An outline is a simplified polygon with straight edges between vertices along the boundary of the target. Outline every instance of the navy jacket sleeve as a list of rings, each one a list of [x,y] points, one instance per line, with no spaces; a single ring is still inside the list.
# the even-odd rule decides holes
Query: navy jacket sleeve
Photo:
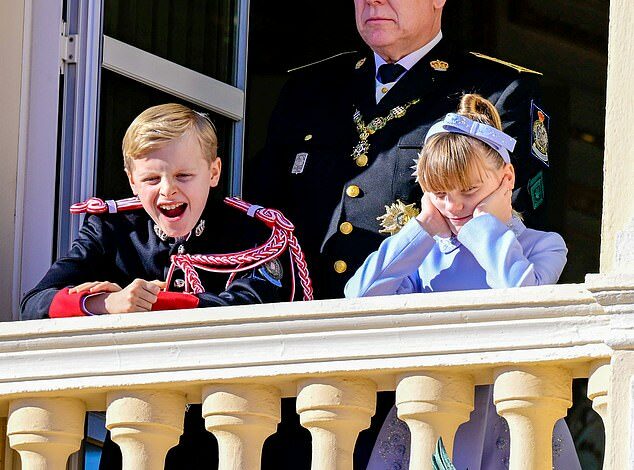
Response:
[[[55,296],[61,289],[78,285],[84,282],[93,281],[109,280],[104,272],[111,263],[107,254],[104,241],[107,237],[101,218],[96,216],[92,216],[87,218],[71,248],[67,255],[57,260],[36,287],[29,291],[21,301],[20,310],[20,320],[27,320],[48,318],[49,308]]]

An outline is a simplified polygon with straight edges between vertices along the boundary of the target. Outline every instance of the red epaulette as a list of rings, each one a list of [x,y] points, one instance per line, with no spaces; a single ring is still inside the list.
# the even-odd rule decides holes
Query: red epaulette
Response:
[[[117,200],[104,200],[94,197],[92,197],[82,202],[73,204],[70,209],[71,214],[79,214],[86,213],[91,214],[114,213],[141,209],[142,205],[138,197],[134,197]]]

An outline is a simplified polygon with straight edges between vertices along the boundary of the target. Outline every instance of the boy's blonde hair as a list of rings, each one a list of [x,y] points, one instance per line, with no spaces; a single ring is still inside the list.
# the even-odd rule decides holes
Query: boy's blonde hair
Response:
[[[207,115],[200,113],[180,104],[169,103],[148,108],[136,117],[128,128],[123,139],[122,148],[125,169],[131,170],[134,159],[140,158],[149,153],[161,148],[191,130],[197,138],[201,146],[204,156],[211,163],[217,156],[217,147],[218,143],[215,127]]]
[[[471,176],[477,173],[481,178],[488,168],[498,169],[505,164],[500,154],[486,144],[475,138],[455,133],[441,133],[433,136],[425,143],[418,162],[417,171],[418,180],[424,192],[446,192],[457,189],[464,190],[468,189],[471,182]],[[491,102],[476,94],[464,94],[461,100],[457,113],[470,119],[502,130],[501,118],[496,108]]]

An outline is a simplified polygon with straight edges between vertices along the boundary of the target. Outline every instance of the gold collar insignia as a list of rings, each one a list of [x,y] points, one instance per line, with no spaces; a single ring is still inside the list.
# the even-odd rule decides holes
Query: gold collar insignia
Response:
[[[444,72],[448,70],[449,66],[447,62],[439,60],[434,60],[430,62],[430,66],[436,71]]]

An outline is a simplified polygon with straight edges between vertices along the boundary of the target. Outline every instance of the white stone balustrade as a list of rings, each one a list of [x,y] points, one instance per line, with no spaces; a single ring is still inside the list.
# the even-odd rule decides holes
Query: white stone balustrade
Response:
[[[440,435],[450,452],[456,428],[470,416],[475,385],[493,384],[497,410],[508,420],[511,437],[511,468],[539,470],[549,468],[551,427],[570,405],[570,384],[573,377],[589,377],[588,395],[606,425],[606,469],[625,469],[632,453],[632,379],[634,375],[634,276],[590,276],[586,284],[487,291],[411,295],[341,301],[326,301],[36,321],[4,324],[0,332],[0,418],[7,417],[8,444],[20,454],[23,470],[64,469],[68,455],[80,446],[85,410],[107,410],[107,426],[122,449],[125,470],[152,470],[162,468],[167,450],[178,442],[186,403],[202,403],[206,426],[219,440],[220,470],[258,470],[264,441],[275,432],[280,418],[280,398],[296,396],[301,423],[310,430],[313,440],[313,470],[350,470],[356,438],[375,412],[376,391],[396,390],[398,414],[412,430],[412,469],[430,469],[430,456]]]

